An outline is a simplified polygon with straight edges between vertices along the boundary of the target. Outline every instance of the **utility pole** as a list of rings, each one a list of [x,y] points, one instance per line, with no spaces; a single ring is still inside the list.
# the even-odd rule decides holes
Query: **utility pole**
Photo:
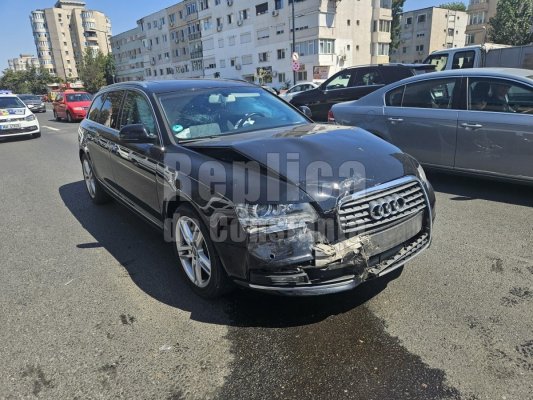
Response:
[[[295,52],[295,43],[296,45],[295,36],[295,0],[292,0],[292,50],[291,54]],[[293,70],[293,85],[295,85],[296,84],[297,72]]]

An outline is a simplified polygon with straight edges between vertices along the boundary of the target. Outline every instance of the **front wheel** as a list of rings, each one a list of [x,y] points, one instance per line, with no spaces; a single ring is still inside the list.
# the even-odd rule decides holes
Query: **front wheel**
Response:
[[[189,206],[185,205],[178,208],[175,213],[173,218],[174,234],[174,249],[180,265],[180,270],[185,277],[187,282],[198,295],[205,298],[214,298],[229,292],[233,286],[222,265],[210,238],[209,232],[199,218],[194,210]]]
[[[40,131],[32,134],[32,138],[37,138],[41,137],[41,133]]]
[[[86,186],[87,190],[92,201],[96,204],[103,204],[109,201],[110,197],[105,191],[98,181],[94,173],[92,165],[86,154],[82,155],[82,167],[84,179]]]
[[[67,122],[72,123],[73,121],[72,114],[71,116],[70,112],[67,111],[66,115],[67,117]]]

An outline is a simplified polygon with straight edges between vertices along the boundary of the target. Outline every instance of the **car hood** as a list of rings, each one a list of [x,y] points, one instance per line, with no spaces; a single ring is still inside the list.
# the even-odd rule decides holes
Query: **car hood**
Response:
[[[185,147],[215,159],[226,161],[254,161],[260,164],[267,173],[275,175],[281,180],[297,187],[318,204],[324,212],[332,211],[339,197],[347,193],[364,189],[408,175],[416,175],[416,168],[411,157],[403,153],[396,147],[359,128],[349,128],[340,126],[319,124],[307,124],[294,127],[267,130],[224,136],[212,139],[186,143]]]

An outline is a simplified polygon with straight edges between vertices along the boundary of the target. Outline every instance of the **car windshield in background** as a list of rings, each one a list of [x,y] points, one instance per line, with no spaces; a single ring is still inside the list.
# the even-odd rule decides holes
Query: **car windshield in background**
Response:
[[[66,97],[67,101],[70,102],[75,102],[90,101],[92,100],[90,95],[87,93],[78,93],[74,94],[67,94]]]
[[[38,96],[34,95],[19,95],[18,97],[23,101],[39,101],[42,99]]]
[[[16,97],[0,97],[0,109],[11,108],[25,108],[26,106]]]
[[[426,58],[424,62],[424,64],[428,64],[435,65],[435,71],[439,71],[443,70],[446,66],[448,58],[448,54],[434,54],[436,55],[431,55]]]
[[[159,98],[172,133],[177,140],[201,139],[201,138],[295,125],[308,123],[308,120],[281,100],[260,88],[240,87],[233,87],[229,88],[213,88],[202,90],[190,90],[161,94]]]

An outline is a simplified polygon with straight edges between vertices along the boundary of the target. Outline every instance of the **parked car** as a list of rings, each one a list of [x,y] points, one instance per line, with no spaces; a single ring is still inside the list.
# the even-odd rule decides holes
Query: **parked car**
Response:
[[[379,65],[359,66],[346,68],[336,73],[317,88],[305,91],[294,95],[290,101],[290,103],[296,106],[307,106],[312,110],[313,120],[318,121],[327,121],[328,112],[334,104],[341,102],[358,99],[390,83],[424,72],[433,71],[435,67],[433,65],[417,64],[381,64]]]
[[[31,111],[35,113],[40,112],[46,112],[46,106],[44,102],[41,98],[41,97],[37,95],[27,94],[21,94],[17,96],[19,97],[19,98]]]
[[[77,120],[81,120],[85,117],[90,104],[91,104],[92,97],[88,92],[65,91],[57,94],[53,104],[53,108],[54,118],[58,121],[65,118],[69,123]]]
[[[435,197],[422,169],[415,160],[392,145],[360,129],[315,124],[301,112],[255,85],[244,82],[217,80],[183,80],[121,83],[110,85],[95,95],[87,117],[79,126],[79,153],[85,182],[90,198],[97,204],[115,198],[164,232],[174,243],[176,263],[188,283],[200,296],[213,297],[225,292],[233,282],[248,288],[290,295],[322,294],[350,289],[368,279],[386,274],[407,262],[430,245]]]
[[[444,71],[406,79],[383,88],[357,101],[338,104],[332,108],[332,118],[339,124],[361,127],[394,144],[414,157],[425,166],[475,175],[481,175],[501,179],[533,183],[533,75],[532,70],[496,68],[479,68],[473,69]]]
[[[41,136],[40,127],[39,123],[35,115],[30,110],[16,95],[10,94],[0,94],[0,138],[14,137],[19,136],[30,136],[36,138]]]
[[[290,101],[296,94],[309,90],[317,88],[319,85],[313,82],[301,82],[291,87],[285,92],[281,94],[279,96],[287,101]]]

